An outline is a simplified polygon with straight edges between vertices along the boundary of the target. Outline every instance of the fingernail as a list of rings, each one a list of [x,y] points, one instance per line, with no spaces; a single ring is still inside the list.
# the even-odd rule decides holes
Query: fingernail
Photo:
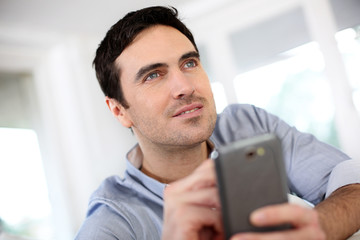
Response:
[[[245,240],[249,239],[245,236],[239,235],[241,236],[236,236],[231,238],[231,240]]]
[[[258,223],[262,223],[266,221],[266,217],[264,213],[260,211],[255,211],[251,216],[252,221]]]

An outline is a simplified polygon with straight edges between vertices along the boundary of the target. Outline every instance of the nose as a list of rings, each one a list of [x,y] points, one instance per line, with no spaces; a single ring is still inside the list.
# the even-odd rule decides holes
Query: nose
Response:
[[[174,99],[185,99],[193,94],[195,90],[195,86],[192,79],[183,72],[180,70],[176,70],[171,74],[170,79],[170,84],[171,94]]]

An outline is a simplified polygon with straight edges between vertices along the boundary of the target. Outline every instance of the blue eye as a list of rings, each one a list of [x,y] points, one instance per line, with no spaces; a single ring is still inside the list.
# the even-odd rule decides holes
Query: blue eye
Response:
[[[160,76],[161,75],[157,72],[153,72],[155,73],[150,73],[146,78],[145,80],[147,81],[152,80]]]
[[[192,60],[190,60],[184,64],[184,67],[187,68],[192,68],[197,66],[197,65],[196,61]]]

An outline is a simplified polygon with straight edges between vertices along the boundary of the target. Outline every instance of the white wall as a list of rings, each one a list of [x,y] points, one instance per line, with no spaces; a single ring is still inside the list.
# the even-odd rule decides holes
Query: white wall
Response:
[[[98,42],[90,37],[84,38],[76,36],[46,35],[40,32],[31,32],[30,37],[26,29],[8,29],[4,26],[1,30],[3,42],[0,47],[0,71],[9,72],[26,72],[31,74],[37,103],[37,111],[32,112],[37,121],[34,127],[38,134],[48,184],[50,199],[52,204],[56,235],[57,239],[71,239],[85,217],[85,213],[90,195],[105,177],[115,174],[122,174],[125,164],[124,157],[129,148],[135,144],[135,140],[129,130],[124,128],[113,118],[104,101],[103,95],[99,87],[91,65],[93,56]]]

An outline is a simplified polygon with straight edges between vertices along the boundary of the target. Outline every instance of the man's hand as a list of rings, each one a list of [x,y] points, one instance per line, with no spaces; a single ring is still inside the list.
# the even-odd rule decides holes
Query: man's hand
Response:
[[[320,225],[319,218],[316,210],[299,206],[294,204],[282,204],[264,207],[253,212],[250,217],[250,221],[256,226],[271,226],[289,223],[294,227],[288,230],[263,233],[243,233],[234,235],[230,240],[273,240],[302,239],[318,239],[320,240],[325,239],[325,234]]]
[[[185,178],[173,183],[166,188],[164,194],[164,221],[162,239],[195,239],[223,239],[224,236],[222,227],[220,203],[216,183],[216,177],[214,167],[214,162],[211,160],[206,160],[203,164],[196,169],[192,174]],[[280,225],[286,223],[290,223],[294,228],[289,230],[266,233],[243,233],[234,235],[232,239],[274,239],[278,240],[285,239],[325,239],[325,235],[320,226],[318,215],[315,210],[292,204],[283,204],[265,207],[257,210],[251,215],[251,222],[257,226],[263,226]]]
[[[251,222],[257,226],[265,226],[278,225],[286,223],[290,223],[294,228],[282,231],[263,233],[243,233],[234,235],[231,239],[262,239],[266,240],[275,239],[344,239],[348,237],[359,229],[360,221],[359,214],[356,214],[360,208],[358,197],[360,193],[360,184],[353,184],[342,188],[334,192],[329,198],[325,200],[313,209],[307,208],[292,204],[284,204],[269,206],[256,210],[251,216]],[[223,232],[221,220],[221,214],[220,203],[216,183],[216,177],[214,169],[214,164],[212,160],[207,160],[189,176],[173,183],[165,189],[164,196],[164,212],[163,239],[223,239]]]
[[[164,221],[162,239],[172,239],[176,240],[181,239],[190,239],[194,240],[201,239],[223,239],[223,235],[221,219],[221,212],[217,188],[216,185],[216,177],[214,169],[214,164],[212,160],[206,160],[203,164],[198,167],[191,175],[173,183],[166,187],[164,194]]]

